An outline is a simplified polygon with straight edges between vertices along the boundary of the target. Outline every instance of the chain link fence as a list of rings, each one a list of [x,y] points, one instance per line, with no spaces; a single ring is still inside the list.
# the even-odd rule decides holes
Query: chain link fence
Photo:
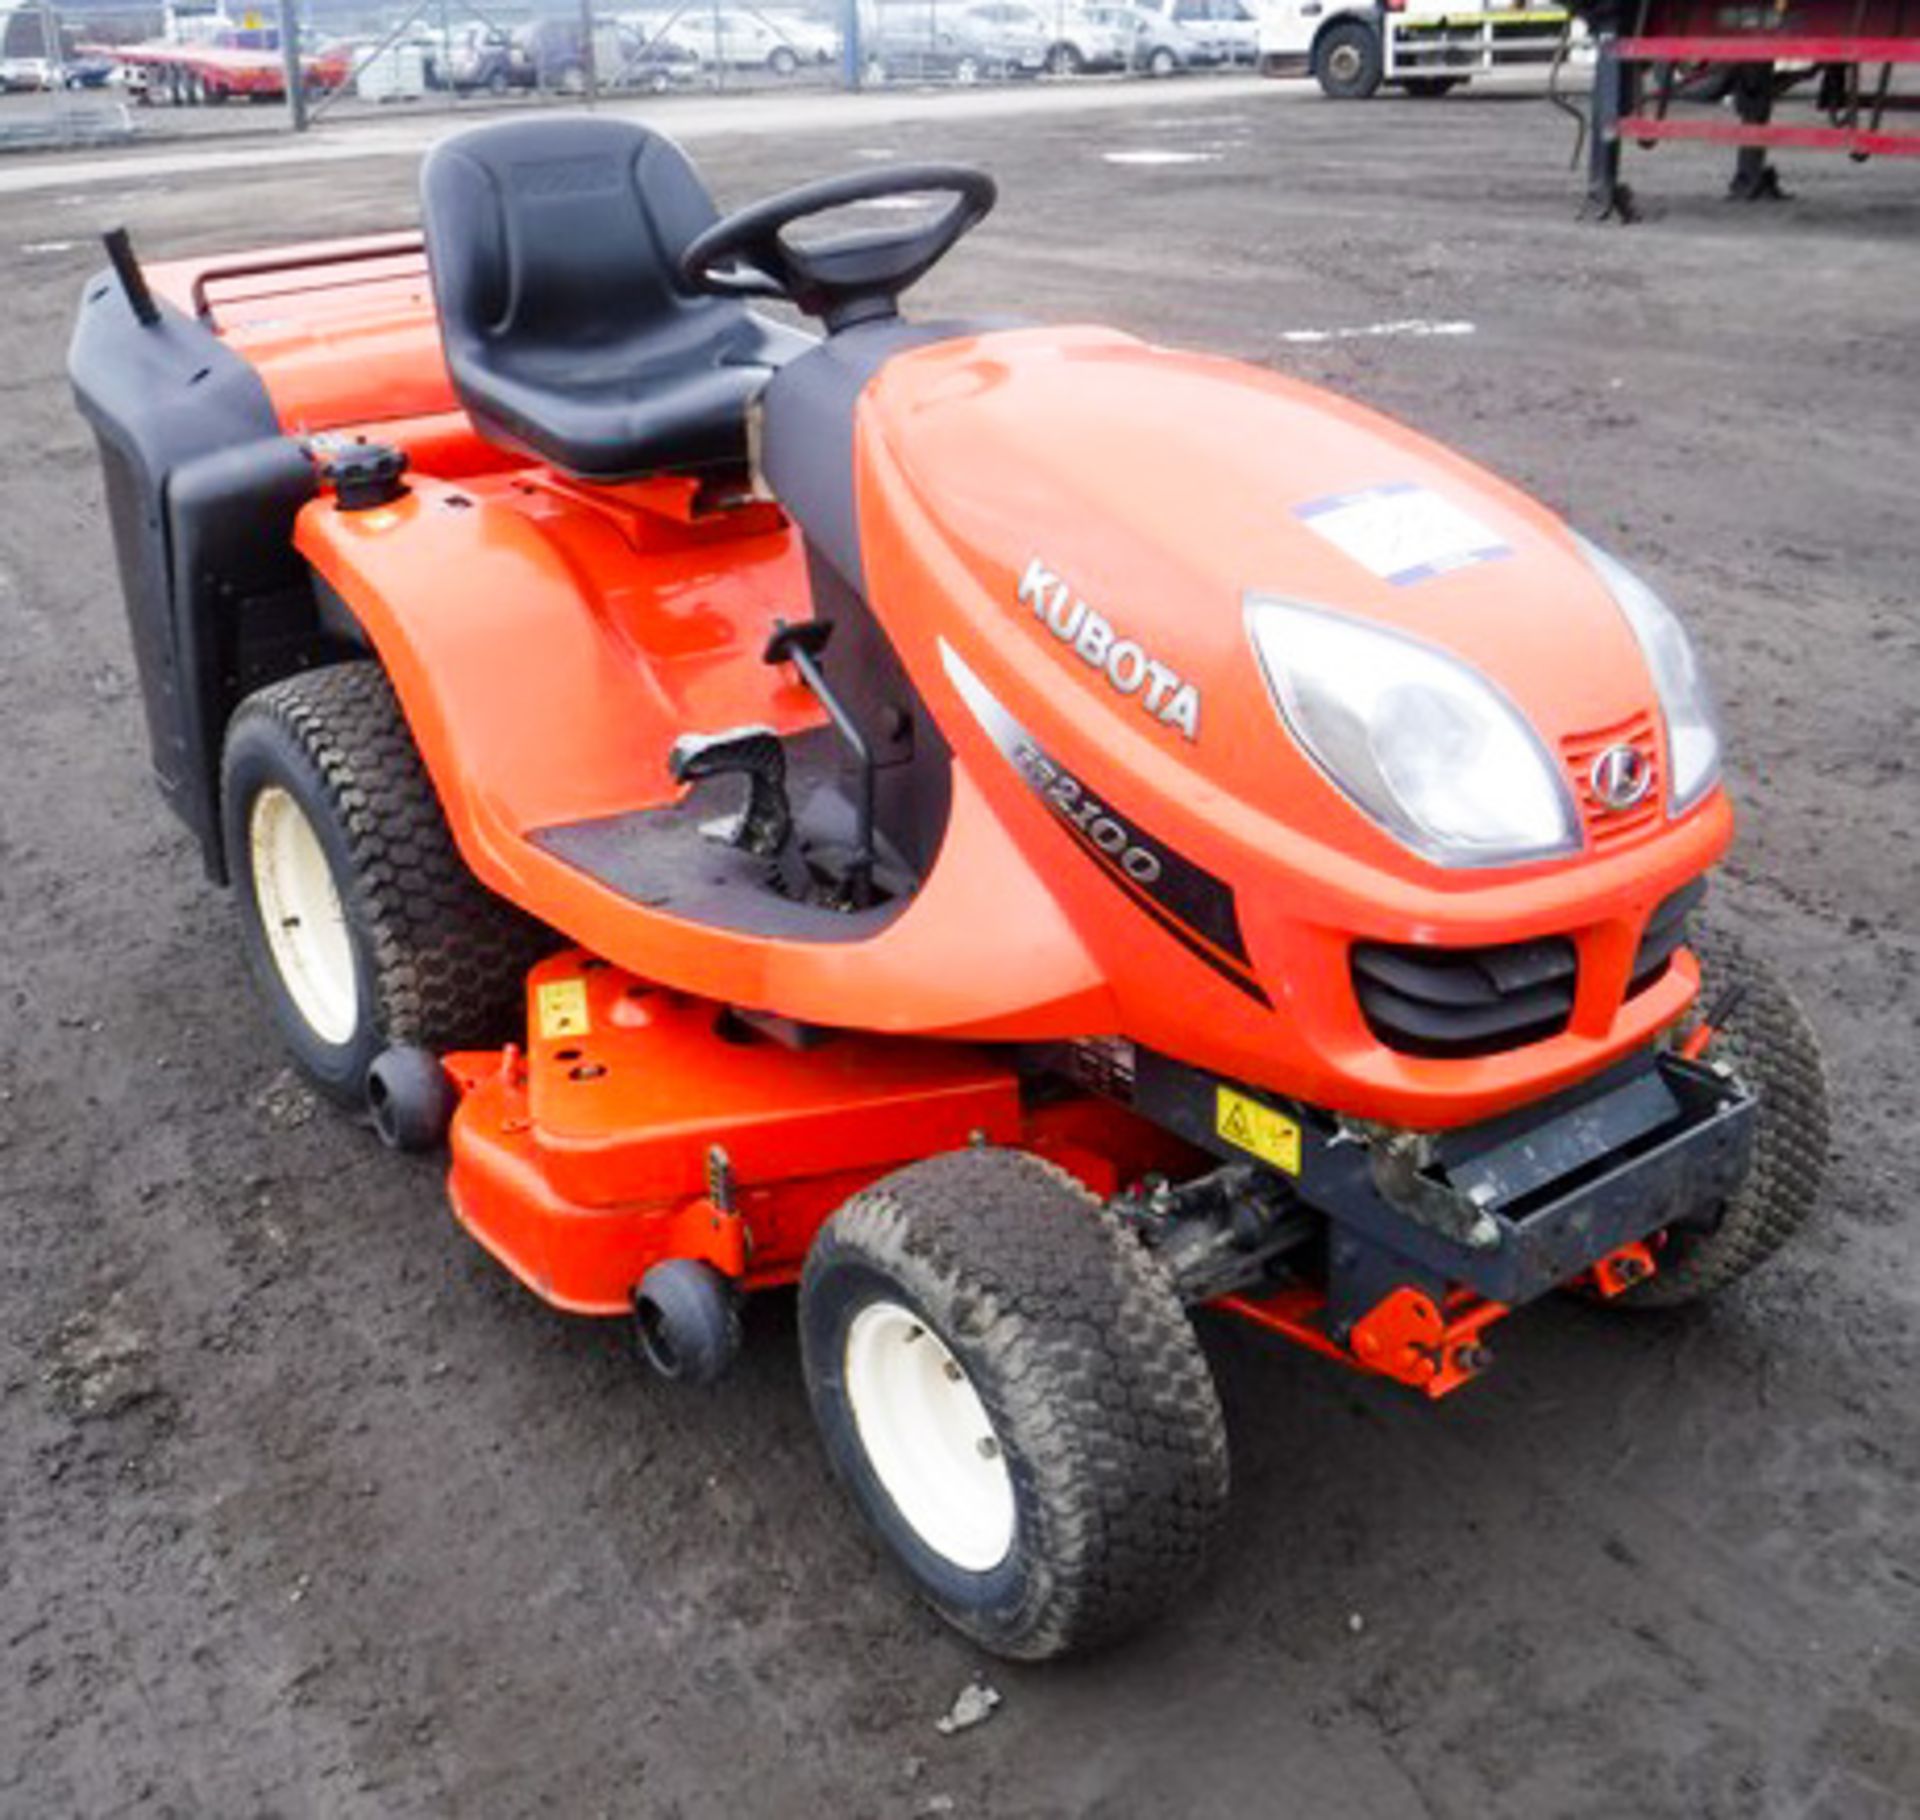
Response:
[[[257,0],[0,0],[0,146],[75,145],[265,125],[254,109],[272,107],[289,127],[400,110],[488,108],[692,93],[1172,77],[1254,67],[1260,54],[1253,0]]]

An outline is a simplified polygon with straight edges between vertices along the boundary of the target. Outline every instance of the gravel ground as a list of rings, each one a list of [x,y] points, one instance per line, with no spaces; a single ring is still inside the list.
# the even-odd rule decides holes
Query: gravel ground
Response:
[[[433,1165],[394,1161],[286,1074],[249,995],[226,907],[154,801],[93,459],[61,377],[65,337],[92,230],[124,217],[153,254],[406,222],[414,171],[405,157],[84,183],[1,196],[0,451],[0,1005],[0,1809],[16,1814],[789,1814],[1889,1817],[1920,1812],[1920,1272],[1910,1235],[1920,915],[1920,636],[1914,594],[1920,201],[1910,167],[1790,159],[1786,206],[1725,205],[1725,155],[1629,154],[1653,220],[1629,231],[1575,226],[1565,123],[1536,100],[1383,101],[1349,110],[1274,91],[1112,116],[1063,108],[1004,118],[949,105],[792,133],[703,137],[699,157],[726,202],[881,150],[982,160],[1003,180],[1002,211],[927,286],[923,305],[1092,318],[1277,365],[1357,394],[1487,461],[1632,554],[1690,615],[1722,687],[1744,828],[1720,901],[1796,979],[1829,1048],[1839,1116],[1829,1206],[1799,1249],[1707,1313],[1636,1321],[1554,1304],[1510,1322],[1488,1381],[1434,1408],[1221,1322],[1207,1326],[1236,1448],[1236,1514],[1217,1570],[1173,1622],[1110,1655],[1040,1670],[983,1663],[910,1602],[838,1500],[809,1431],[785,1299],[755,1305],[743,1368],[711,1393],[674,1393],[641,1375],[621,1329],[554,1316],[504,1279],[447,1218]],[[985,1725],[948,1738],[933,1723],[977,1672],[1005,1696]],[[1456,332],[1348,333],[1415,321]]]

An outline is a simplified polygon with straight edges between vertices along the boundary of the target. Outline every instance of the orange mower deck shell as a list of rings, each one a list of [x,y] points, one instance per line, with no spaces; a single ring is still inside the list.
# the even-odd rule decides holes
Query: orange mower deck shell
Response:
[[[850,1034],[801,1050],[756,1031],[713,1002],[656,987],[577,949],[545,961],[528,976],[528,1048],[446,1058],[462,1096],[451,1130],[450,1194],[458,1219],[488,1251],[545,1300],[576,1313],[622,1314],[650,1264],[672,1256],[699,1259],[749,1289],[792,1281],[820,1224],[856,1190],[911,1160],[980,1142],[1016,1146],[1050,1158],[1105,1196],[1152,1168],[1191,1164],[1183,1145],[1119,1108],[1082,1099],[1034,1109],[1023,1105],[1016,1075],[987,1048]]]

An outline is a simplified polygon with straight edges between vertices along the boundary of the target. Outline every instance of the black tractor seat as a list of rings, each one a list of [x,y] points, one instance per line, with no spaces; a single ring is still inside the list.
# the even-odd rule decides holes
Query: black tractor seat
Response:
[[[747,460],[746,411],[779,365],[816,344],[810,336],[760,318],[736,300],[694,293],[678,276],[679,253],[719,217],[690,163],[670,140],[637,124],[613,119],[568,117],[489,124],[456,134],[433,149],[422,173],[422,224],[453,389],[483,436],[585,479],[607,481],[741,465]]]

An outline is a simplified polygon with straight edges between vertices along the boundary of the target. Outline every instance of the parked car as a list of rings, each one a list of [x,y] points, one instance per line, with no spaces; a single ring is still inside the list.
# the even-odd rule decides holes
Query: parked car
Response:
[[[838,37],[815,21],[794,14],[771,14],[739,4],[704,5],[695,3],[672,15],[664,26],[655,26],[655,40],[682,47],[708,65],[743,70],[768,70],[779,76],[791,76],[804,66],[817,66],[831,61],[838,54]],[[627,22],[639,30],[654,22],[630,15]]]
[[[61,69],[61,78],[68,90],[103,89],[109,86],[116,65],[111,57],[95,54],[82,54],[77,52],[68,57]]]
[[[1257,67],[1260,57],[1260,18],[1255,9],[1244,0],[1208,0],[1209,18],[1222,63],[1250,68]]]
[[[1136,66],[1155,76],[1168,76],[1187,69],[1217,65],[1227,59],[1212,17],[1212,0],[1133,0],[1133,9],[1141,15],[1142,29],[1136,40]]]
[[[517,88],[531,88],[536,80],[532,60],[521,52],[513,36],[500,29],[472,23],[454,31],[444,53],[444,82],[457,93],[483,91],[501,96]]]
[[[980,0],[974,4],[910,0],[881,6],[865,41],[865,82],[872,84],[897,79],[945,79],[964,85],[988,78],[1036,75],[1044,68],[1051,39],[1043,13],[1016,0]]]
[[[830,64],[840,59],[843,47],[842,34],[838,28],[808,14],[784,9],[770,9],[762,12],[761,17],[801,54],[803,62],[810,60],[817,64]]]
[[[1130,0],[1095,0],[1081,8],[1083,16],[1095,26],[1116,32],[1125,42],[1122,68],[1158,76],[1170,76],[1213,59],[1211,45],[1161,11],[1150,11]]]
[[[700,79],[704,61],[696,51],[661,34],[623,23],[620,36],[618,63],[610,67],[603,61],[596,68],[602,85],[610,88],[643,89],[652,93],[664,93],[675,87],[692,85]]]
[[[596,19],[592,35],[592,78],[604,88],[642,88],[661,93],[678,83],[692,80],[700,65],[696,55],[662,36],[651,36],[613,18]],[[514,55],[531,85],[571,95],[585,94],[588,86],[587,36],[578,20],[554,16],[521,27],[514,37]]]
[[[1045,10],[1051,40],[1045,66],[1054,75],[1074,75],[1087,72],[1130,68],[1139,22],[1138,16],[1128,7],[1063,4]]]

